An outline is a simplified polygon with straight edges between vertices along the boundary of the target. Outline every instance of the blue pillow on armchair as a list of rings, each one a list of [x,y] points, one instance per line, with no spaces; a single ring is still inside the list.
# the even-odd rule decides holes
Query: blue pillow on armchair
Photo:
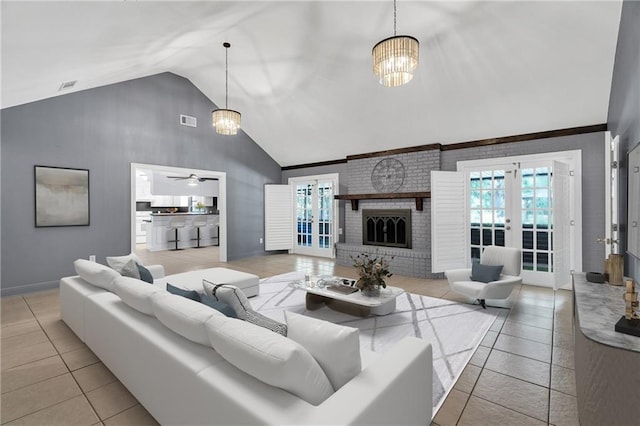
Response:
[[[473,259],[471,275],[470,279],[473,281],[487,283],[498,280],[504,265],[482,265],[478,259]]]

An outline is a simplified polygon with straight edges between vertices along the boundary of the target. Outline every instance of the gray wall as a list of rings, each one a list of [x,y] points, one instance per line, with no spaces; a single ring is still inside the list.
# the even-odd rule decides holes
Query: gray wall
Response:
[[[441,170],[456,170],[456,161],[533,154],[571,150],[582,150],[582,177],[583,203],[582,207],[583,221],[583,269],[590,271],[603,271],[604,253],[604,245],[596,243],[596,239],[604,237],[604,132],[536,140],[532,141],[493,145],[476,148],[459,149],[441,152],[440,161]],[[334,172],[334,169],[317,167],[305,169],[295,169],[295,176],[301,176]],[[341,193],[360,192],[349,189],[348,174],[344,169],[340,173]],[[340,201],[342,208],[346,206],[350,209],[349,202]],[[341,216],[340,227],[345,225],[345,217]],[[363,178],[368,179],[370,175],[370,169]],[[342,188],[345,181],[347,190]],[[375,164],[375,158],[370,161]],[[418,153],[408,155],[418,155]]]
[[[605,148],[603,131],[595,133],[537,140],[447,151],[442,151],[442,170],[456,170],[456,162],[466,160],[512,156],[571,150],[582,150],[582,206],[583,228],[582,233],[583,267],[585,271],[603,272],[605,255],[604,246],[595,240],[604,236],[605,211],[603,202],[604,198],[604,160]]]
[[[640,143],[640,2],[626,0],[623,4],[617,46],[608,114],[608,127],[613,136],[619,135],[621,142],[621,155],[626,155],[636,144]],[[621,219],[626,227],[627,197],[627,180],[626,157],[621,169],[620,204]],[[627,255],[625,259],[625,273],[638,281],[640,280],[640,259]],[[621,247],[627,247],[624,241]]]
[[[2,294],[11,294],[55,286],[59,278],[74,273],[72,263],[77,258],[96,254],[102,263],[105,256],[127,254],[130,250],[130,166],[132,162],[221,171],[227,173],[228,260],[264,253],[258,239],[264,235],[264,184],[280,182],[281,176],[280,166],[249,137],[241,132],[236,136],[217,135],[211,125],[211,111],[216,106],[187,80],[170,72],[61,96],[2,110],[1,122],[2,152],[1,165],[2,189]],[[90,169],[90,227],[34,228],[34,165]],[[193,128],[179,125],[179,114],[196,115],[199,127]]]

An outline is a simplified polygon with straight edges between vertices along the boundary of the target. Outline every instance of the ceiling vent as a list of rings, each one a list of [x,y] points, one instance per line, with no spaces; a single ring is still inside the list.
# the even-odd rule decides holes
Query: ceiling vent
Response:
[[[58,90],[61,91],[68,89],[73,88],[77,82],[77,80],[75,80],[73,81],[63,82],[60,86]]]
[[[180,124],[191,127],[197,127],[197,118],[195,117],[184,115],[180,115]]]

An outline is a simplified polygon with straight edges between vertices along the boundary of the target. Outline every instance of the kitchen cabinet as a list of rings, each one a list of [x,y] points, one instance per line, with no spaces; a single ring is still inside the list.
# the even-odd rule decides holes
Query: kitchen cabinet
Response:
[[[146,176],[136,176],[136,201],[141,201],[143,202],[148,201],[152,201],[151,187],[151,183]]]
[[[181,196],[159,195],[153,195],[151,199],[151,207],[189,207],[189,196]]]

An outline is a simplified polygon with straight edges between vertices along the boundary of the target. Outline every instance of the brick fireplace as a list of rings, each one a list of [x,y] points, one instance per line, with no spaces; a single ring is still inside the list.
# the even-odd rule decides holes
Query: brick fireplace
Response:
[[[336,260],[338,264],[348,266],[353,264],[352,258],[362,253],[374,255],[383,255],[388,258],[394,257],[390,264],[391,273],[422,278],[440,277],[440,274],[431,274],[431,230],[430,225],[431,203],[429,198],[425,198],[419,209],[415,199],[362,199],[354,206],[345,200],[345,221],[343,225],[344,243],[336,243]],[[395,193],[430,192],[430,170],[440,170],[440,149],[430,149],[416,152],[385,155],[360,156],[347,159],[348,194],[376,194],[372,181],[372,170],[382,159],[391,157],[400,161],[404,166],[405,174],[403,184]],[[396,211],[388,217],[379,221],[369,222],[365,215],[370,214],[371,210],[384,211]],[[373,227],[373,239],[386,240],[387,244],[368,244],[371,236],[367,237],[369,227]],[[399,211],[405,212],[405,221],[403,231],[398,231]],[[398,243],[398,239],[402,240],[401,233],[405,240],[402,244]],[[382,217],[376,213],[373,217]]]

